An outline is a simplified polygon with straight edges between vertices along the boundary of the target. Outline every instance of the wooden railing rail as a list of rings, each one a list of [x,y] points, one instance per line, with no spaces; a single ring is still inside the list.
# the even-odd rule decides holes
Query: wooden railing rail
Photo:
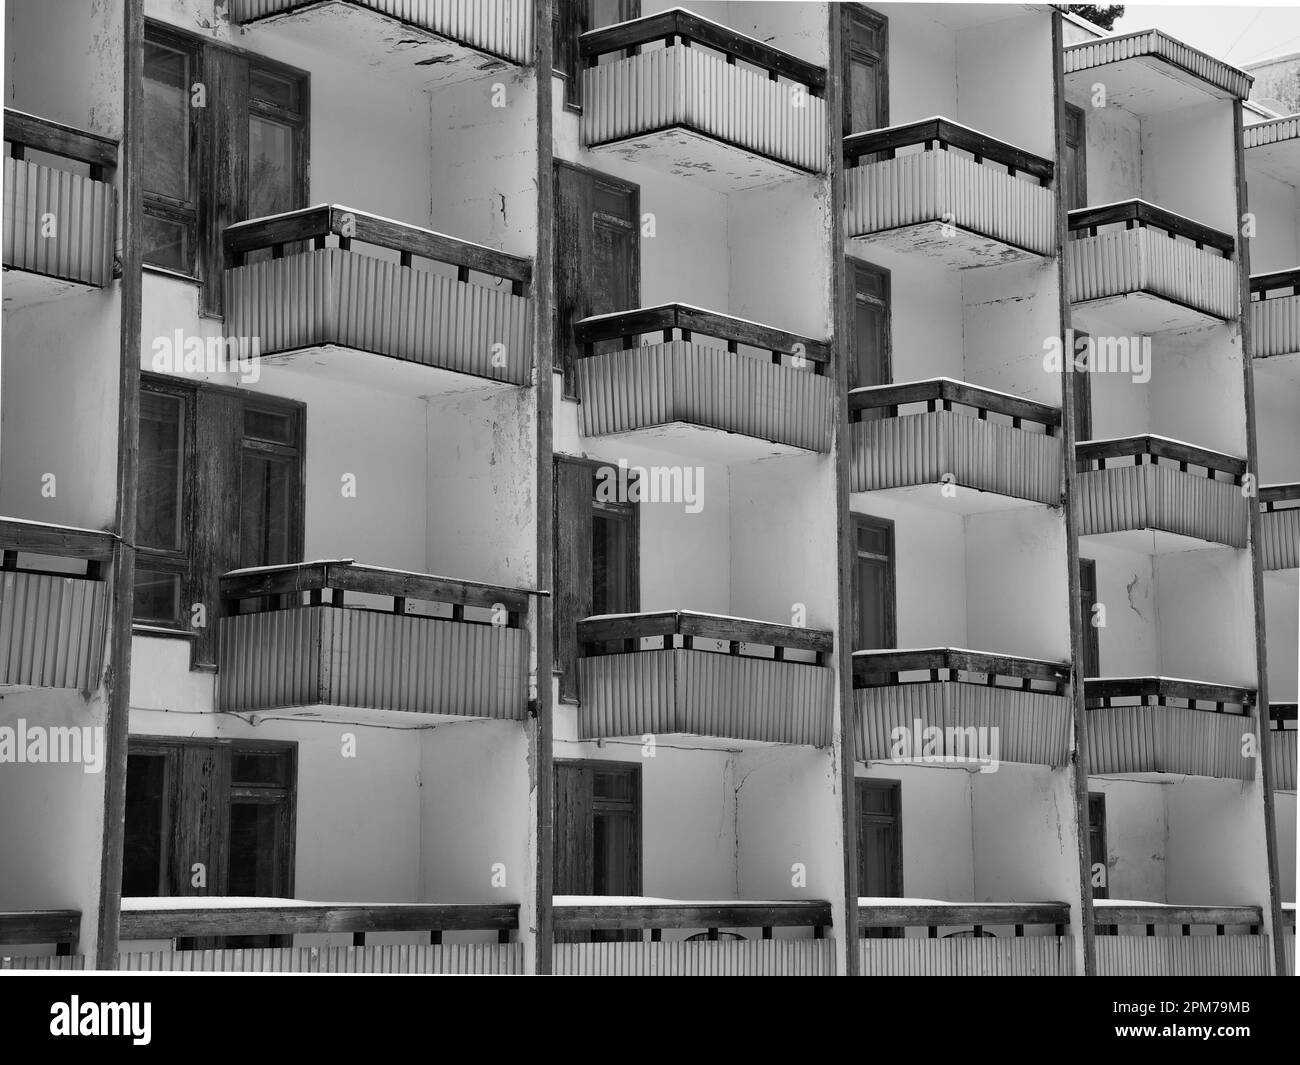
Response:
[[[1133,459],[1133,465],[1160,465],[1162,460],[1170,464],[1176,463],[1181,472],[1193,472],[1190,467],[1198,467],[1212,481],[1217,473],[1229,474],[1233,483],[1239,484],[1246,471],[1246,460],[1220,452],[1202,448],[1151,434],[1142,434],[1123,438],[1078,442],[1075,449],[1078,468],[1081,472],[1106,469],[1108,460],[1119,459]]]
[[[114,139],[91,133],[6,107],[4,113],[4,140],[10,144],[11,157],[22,160],[28,150],[51,154],[88,165],[91,180],[111,181],[117,166],[118,142]]]
[[[972,129],[940,117],[932,117],[923,120],[850,135],[844,138],[843,151],[846,168],[854,168],[866,156],[882,155],[889,159],[895,158],[898,149],[922,144],[925,150],[959,148],[972,154],[977,164],[989,161],[1004,165],[1012,176],[1022,172],[1035,177],[1042,186],[1050,185],[1054,174],[1054,162]]]
[[[1073,236],[1096,236],[1099,228],[1108,225],[1123,223],[1126,229],[1151,227],[1162,231],[1173,237],[1180,236],[1191,240],[1197,248],[1210,247],[1218,251],[1226,258],[1231,258],[1235,249],[1235,241],[1232,236],[1184,216],[1139,199],[1132,199],[1116,203],[1077,209],[1069,212],[1069,230]]]
[[[984,685],[997,688],[999,679],[1017,681],[1021,690],[1032,690],[1035,682],[1050,684],[1057,695],[1061,693],[1070,676],[1070,667],[1068,663],[948,648],[859,651],[853,653],[854,688],[894,686],[900,684],[900,674],[910,672],[926,672],[925,682],[962,680],[962,674],[980,674],[986,677]]]
[[[678,647],[691,649],[696,638],[728,642],[730,654],[739,655],[742,643],[773,647],[775,660],[782,660],[787,649],[814,652],[817,664],[823,664],[826,656],[833,650],[834,641],[832,632],[744,619],[709,615],[685,611],[661,611],[649,613],[591,618],[578,623],[578,640],[585,656],[639,651],[642,638],[662,638],[662,648]],[[611,645],[617,645],[618,651],[605,650]]]
[[[1021,428],[1024,421],[1045,425],[1047,435],[1054,435],[1061,422],[1061,413],[1059,408],[948,378],[935,378],[920,381],[855,389],[848,394],[850,421],[860,421],[863,411],[883,409],[887,417],[897,417],[901,406],[926,402],[928,412],[939,410],[950,411],[954,404],[975,409],[980,420],[986,420],[988,414],[993,413],[1011,417],[1013,428]]]

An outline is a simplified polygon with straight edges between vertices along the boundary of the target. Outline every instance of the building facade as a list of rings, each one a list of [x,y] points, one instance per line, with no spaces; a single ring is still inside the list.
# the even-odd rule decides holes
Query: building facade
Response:
[[[1300,121],[1248,103],[1251,76],[1156,31],[1112,37],[1050,6],[703,1],[686,10],[643,0],[108,0],[5,4],[4,310],[0,413],[0,965],[13,968],[590,974],[1024,975],[1281,974],[1293,967],[1300,462]]]

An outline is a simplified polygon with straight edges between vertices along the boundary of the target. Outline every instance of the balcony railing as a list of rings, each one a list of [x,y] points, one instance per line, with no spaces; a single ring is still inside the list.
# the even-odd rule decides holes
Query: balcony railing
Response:
[[[901,899],[858,899],[858,923],[860,935],[876,929],[924,929],[924,936],[901,933],[898,938],[862,938],[859,946],[862,975],[881,976],[1066,976],[1074,974],[1073,944],[1069,933],[1069,905],[1062,902],[1000,903],[962,903]]]
[[[103,569],[112,558],[114,538],[103,532],[4,518],[0,520],[0,684],[85,690],[98,686],[108,619],[108,598]],[[81,572],[68,571],[68,564],[76,566]]]
[[[1261,550],[1263,569],[1268,570],[1292,569],[1300,566],[1300,483],[1260,486],[1259,497],[1261,508]]]
[[[119,941],[173,940],[170,949],[129,951],[118,954],[115,967],[122,970],[244,972],[510,974],[522,973],[522,944],[511,942],[511,931],[518,928],[518,904],[389,903],[377,904],[330,903],[231,897],[198,897],[190,899],[123,898]],[[340,935],[351,935],[351,945],[296,945],[291,947],[177,950],[175,940],[190,937]],[[443,943],[444,932],[496,931],[497,943]],[[409,933],[409,943],[366,944],[367,934]]]
[[[823,663],[834,646],[831,632],[681,611],[651,613],[601,616],[578,623],[578,638],[583,654],[578,663],[581,704],[578,715],[579,737],[586,739],[654,733],[685,733],[735,739],[821,746],[829,744],[833,672]]]
[[[832,382],[825,372],[830,360],[829,343],[684,304],[675,303],[587,318],[575,324],[575,339],[584,349],[578,364],[583,434],[589,436],[621,433],[681,422],[818,452],[829,451],[832,421]],[[621,349],[597,354],[596,345],[621,340]],[[662,342],[641,345],[641,335],[658,333]]]
[[[1216,57],[1191,47],[1159,30],[1149,29],[1121,35],[1108,35],[1066,46],[1062,51],[1063,65],[1068,84],[1085,91],[1099,80],[1106,83],[1108,103],[1117,103],[1136,114],[1147,114],[1171,106],[1171,95],[1185,106],[1206,102],[1206,95],[1247,97],[1251,84],[1251,76]]]
[[[81,912],[74,910],[0,911],[0,969],[80,969],[84,967],[84,957],[76,953],[81,921]],[[37,948],[51,946],[55,948],[55,954],[13,954],[10,948]]]
[[[849,415],[852,426],[852,491],[863,492],[941,482],[1051,505],[1060,505],[1062,489],[1060,409],[946,378],[857,389],[849,393]],[[901,409],[925,403],[925,412],[899,414]],[[863,419],[866,411],[881,411],[881,417]]]
[[[831,904],[822,900],[707,902],[653,899],[610,901],[598,896],[557,896],[554,900],[554,929],[568,938],[593,931],[637,932],[639,938],[620,942],[556,942],[553,952],[554,972],[561,975],[835,975],[834,943],[825,933],[832,923]],[[812,934],[794,938],[774,935],[774,929],[799,929]],[[663,938],[664,930],[670,930],[670,939]],[[678,938],[692,931],[690,938]]]
[[[1144,293],[1214,319],[1231,320],[1238,313],[1237,266],[1234,260],[1235,242],[1232,236],[1165,209],[1135,199],[1102,206],[1083,208],[1069,212],[1071,239],[1067,245],[1071,303],[1080,304]]]
[[[117,161],[117,141],[6,108],[4,114],[4,139],[10,150],[3,163],[3,266],[95,287],[108,286],[112,276],[117,197],[112,183]],[[64,165],[27,160],[28,151],[58,157]]]
[[[332,345],[511,384],[527,384],[532,370],[532,307],[526,292],[531,279],[530,260],[338,205],[322,205],[232,225],[223,234],[228,267],[225,273],[226,335],[256,339],[261,356]],[[387,258],[352,250],[355,243],[386,250]],[[247,254],[266,248],[272,258],[246,264]],[[436,264],[442,272],[416,267],[416,261]]]
[[[1000,762],[1032,763],[1059,767],[1069,762],[1072,723],[1066,691],[1071,668],[1065,663],[947,648],[934,649],[858,651],[853,656],[856,715],[855,757],[860,761],[885,761],[908,764],[943,764],[990,765],[995,769]]]
[[[1250,279],[1253,357],[1261,358],[1300,353],[1300,268],[1265,274],[1253,275]]]
[[[1259,933],[1263,915],[1259,906],[1176,905],[1118,900],[1094,900],[1094,921],[1100,927],[1142,926],[1146,934],[1101,935],[1095,939],[1098,976],[1221,976],[1269,974],[1269,938]],[[1228,934],[1228,928],[1246,929],[1250,934]]]
[[[822,172],[826,166],[825,69],[682,9],[674,9],[582,34],[578,52],[587,65],[582,75],[581,137],[588,148],[610,147],[621,154],[667,151],[666,164],[672,173],[726,172],[729,187],[741,188],[770,181],[785,171]]]
[[[1248,502],[1241,489],[1246,464],[1242,459],[1150,434],[1123,438],[1081,442],[1076,445],[1081,522],[1080,535],[1096,535],[1128,530],[1156,530],[1240,548],[1247,544]]]
[[[897,242],[900,250],[915,250],[943,258],[958,266],[973,266],[1053,254],[1056,244],[1055,201],[1050,187],[1055,165],[1050,161],[943,118],[936,117],[845,137],[843,148],[846,169],[845,208],[846,238]]]
[[[1271,752],[1272,776],[1275,790],[1295,792],[1297,788],[1297,703],[1274,702],[1269,705],[1269,744]],[[1291,919],[1294,924],[1294,912]]]
[[[529,641],[525,623],[532,593],[526,591],[421,574],[377,568],[340,560],[239,570],[222,576],[220,586],[227,613],[219,622],[219,669],[215,698],[220,712],[324,705],[513,720],[524,719],[527,707]],[[384,600],[387,609],[366,608],[360,603]]]
[[[349,4],[389,18],[408,30],[424,31],[471,47],[481,53],[506,59],[515,64],[526,64],[532,61],[532,39],[533,5],[531,0],[344,0]],[[236,24],[246,24],[278,16],[293,15],[317,5],[303,0],[231,0],[229,20]]]
[[[1243,736],[1256,733],[1251,711],[1256,699],[1253,689],[1159,677],[1091,678],[1085,680],[1090,772],[1094,774],[1168,773],[1242,780],[1255,779],[1255,758],[1242,755]]]

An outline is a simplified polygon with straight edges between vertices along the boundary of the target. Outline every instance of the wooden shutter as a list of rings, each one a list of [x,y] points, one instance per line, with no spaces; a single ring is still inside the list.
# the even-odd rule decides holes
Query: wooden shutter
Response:
[[[179,770],[178,805],[175,826],[172,879],[176,895],[221,895],[225,893],[230,760],[228,748],[222,745],[187,743],[180,747],[178,756]],[[194,887],[195,863],[204,865],[206,886]]]
[[[200,388],[197,406],[195,439],[199,442],[193,469],[196,505],[192,541],[191,572],[194,580],[188,603],[182,604],[187,613],[192,603],[204,603],[206,610],[206,626],[196,629],[192,666],[215,668],[217,655],[216,632],[221,606],[218,581],[221,575],[239,567],[239,462],[243,420],[243,398],[231,390]]]
[[[865,387],[890,383],[892,379],[891,324],[891,276],[889,271],[857,260],[849,260],[849,275],[853,283],[853,318],[850,336],[853,351],[849,367],[849,388]]]
[[[577,348],[573,339],[573,324],[587,316],[588,294],[585,287],[584,264],[590,261],[594,234],[592,225],[593,203],[593,184],[588,174],[573,167],[557,163],[555,169],[555,303],[556,311],[554,340],[556,365],[563,373],[565,398],[575,398]]]
[[[242,210],[247,201],[248,109],[249,62],[237,53],[226,49],[213,48],[206,51],[207,108],[211,118],[211,150],[206,153],[205,162],[211,175],[203,184],[207,203],[201,204],[199,267],[202,284],[200,291],[200,312],[206,314],[221,314],[224,308],[223,255],[222,241],[225,228],[242,220]]]
[[[557,457],[555,461],[555,667],[560,673],[559,691],[561,702],[576,702],[579,696],[576,663],[578,655],[576,623],[589,616],[592,608],[592,503],[594,491],[593,465],[585,461]]]

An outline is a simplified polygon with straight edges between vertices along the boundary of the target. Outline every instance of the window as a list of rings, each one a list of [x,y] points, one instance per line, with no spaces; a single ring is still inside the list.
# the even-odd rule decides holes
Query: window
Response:
[[[852,287],[854,317],[851,332],[852,350],[849,367],[849,387],[854,388],[888,384],[892,381],[891,348],[891,276],[889,271],[851,258],[849,262],[849,276]],[[870,411],[863,414],[876,414]]]
[[[639,765],[604,761],[556,762],[555,766],[554,849],[554,892],[563,895],[641,895],[641,781]],[[592,933],[591,940],[640,938],[639,933]],[[586,932],[574,937],[586,938]]]
[[[243,391],[144,375],[141,381],[135,615],[138,624],[195,636],[194,665],[215,665],[215,631],[220,575],[236,568],[299,561],[302,548],[303,405]],[[204,625],[194,626],[193,605],[204,604]]]
[[[1091,440],[1093,435],[1091,384],[1090,369],[1076,366],[1073,375],[1073,414],[1076,441]],[[1080,343],[1089,341],[1088,334],[1078,331],[1074,331],[1075,351],[1068,353],[1073,361],[1080,349]]]
[[[856,783],[858,842],[859,895],[865,897],[901,897],[903,893],[901,811],[901,782],[896,780],[873,780],[858,779]],[[901,938],[902,928],[863,929],[863,938]]]
[[[1085,113],[1080,107],[1066,103],[1065,108],[1064,153],[1062,161],[1062,194],[1066,197],[1066,211],[1087,207],[1086,156],[1086,136]]]
[[[143,117],[144,260],[148,264],[191,276],[203,282],[201,310],[219,314],[222,307],[222,234],[232,223],[307,206],[308,76],[300,71],[151,23],[146,26]]]
[[[873,650],[896,646],[895,568],[894,557],[894,526],[892,521],[853,513],[852,524],[855,548],[853,579],[854,613],[854,650]]]
[[[1097,586],[1096,563],[1093,559],[1080,558],[1080,593],[1084,646],[1083,677],[1100,677],[1099,648],[1099,630],[1093,623],[1093,607],[1098,602]]]
[[[633,613],[639,610],[639,521],[637,504],[604,498],[608,493],[597,494],[601,470],[618,469],[610,465],[583,459],[555,458],[555,581],[558,591],[555,612],[555,667],[561,673],[560,694],[562,701],[577,702],[577,622],[596,614]]]
[[[889,126],[888,57],[888,22],[885,16],[855,3],[844,8],[843,44],[843,68],[847,73],[844,97],[844,135],[882,128]]]
[[[573,324],[589,316],[638,308],[640,301],[640,264],[639,187],[567,164],[555,164],[556,232],[555,236],[556,366],[564,375],[565,397],[576,398],[576,361],[580,353],[573,337]],[[614,339],[596,350],[616,350],[622,342]]]
[[[554,0],[552,12],[553,46],[553,71],[566,79],[564,99],[567,108],[581,110],[581,71],[583,66],[578,53],[578,38],[586,31],[640,18],[640,0]]]

